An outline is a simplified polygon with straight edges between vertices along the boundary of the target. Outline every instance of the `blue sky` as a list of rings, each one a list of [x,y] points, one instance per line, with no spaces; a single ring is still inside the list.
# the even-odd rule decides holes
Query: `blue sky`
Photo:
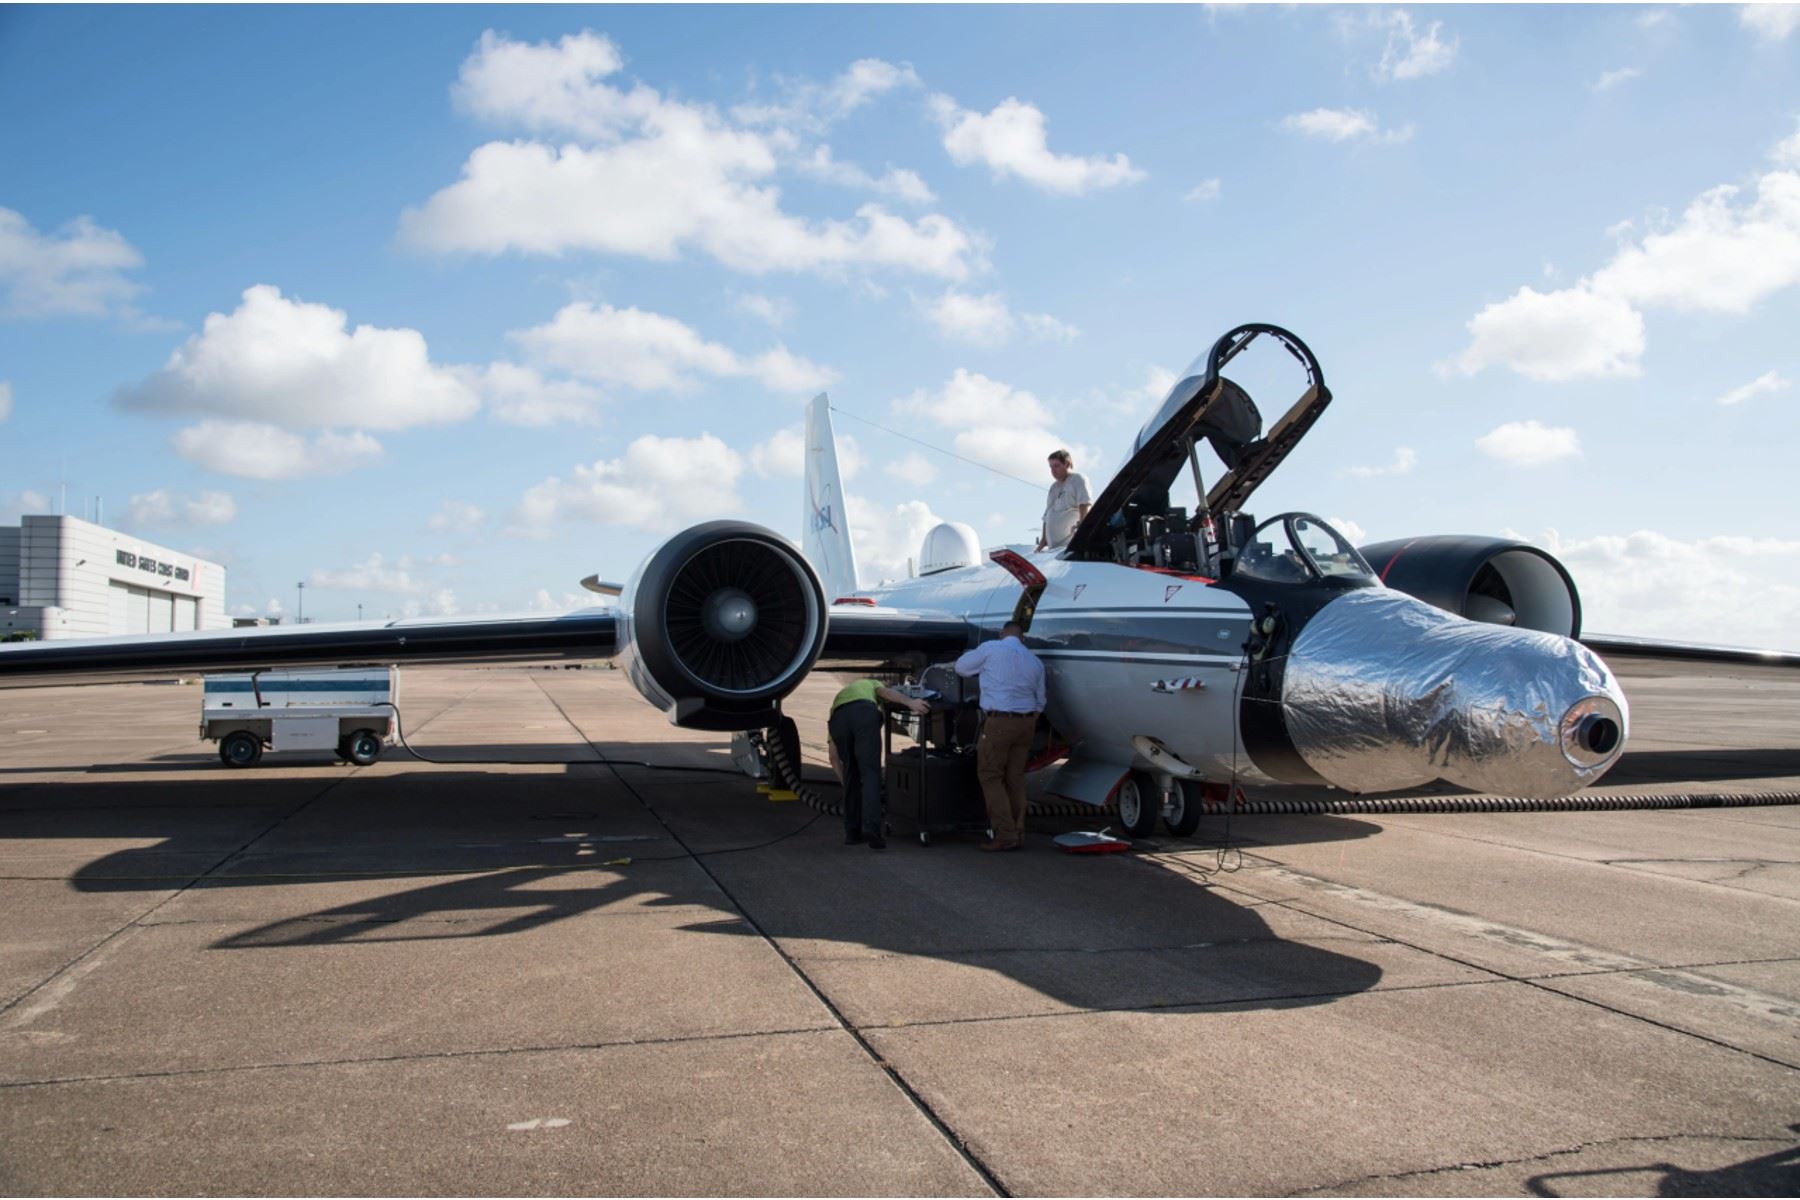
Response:
[[[669,529],[728,511],[798,534],[797,432],[803,401],[823,386],[842,409],[1037,481],[1048,447],[1074,446],[1098,490],[1175,372],[1237,322],[1274,320],[1310,341],[1338,398],[1254,507],[1315,510],[1375,539],[1432,532],[1513,532],[1559,551],[1582,585],[1590,629],[1717,641],[1800,645],[1800,542],[1789,485],[1800,426],[1800,8],[1746,8],[894,8],[0,8],[0,518],[103,496],[107,521],[228,564],[232,610],[290,609],[305,579],[307,616],[505,610],[573,602],[581,575],[625,576]],[[1028,538],[1042,493],[894,438],[842,415],[865,576],[898,569],[936,518],[967,520],[989,544]],[[1272,419],[1295,385],[1272,361],[1247,364],[1247,382]]]

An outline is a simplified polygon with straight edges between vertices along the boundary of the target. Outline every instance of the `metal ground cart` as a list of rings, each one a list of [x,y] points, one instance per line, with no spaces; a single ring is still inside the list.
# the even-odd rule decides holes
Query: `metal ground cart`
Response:
[[[933,704],[932,712],[919,720],[904,710],[889,710],[884,721],[884,786],[888,819],[897,832],[914,834],[922,845],[930,845],[934,837],[963,833],[988,833],[989,823],[977,775],[976,754],[972,747],[938,748],[930,734],[955,718],[954,706]],[[916,746],[895,751],[893,743],[895,732],[917,737]]]

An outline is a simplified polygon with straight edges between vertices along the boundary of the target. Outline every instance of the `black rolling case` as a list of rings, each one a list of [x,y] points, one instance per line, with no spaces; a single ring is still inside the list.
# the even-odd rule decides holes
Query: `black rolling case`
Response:
[[[924,743],[895,752],[892,739],[893,723],[887,725],[884,780],[888,818],[898,832],[913,834],[925,845],[936,835],[985,832],[989,825],[977,775],[975,752],[930,749]]]

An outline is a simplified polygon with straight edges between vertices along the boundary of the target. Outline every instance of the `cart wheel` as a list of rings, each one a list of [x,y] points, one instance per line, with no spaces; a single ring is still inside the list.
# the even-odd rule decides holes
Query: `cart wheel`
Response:
[[[1179,837],[1191,837],[1198,828],[1202,813],[1198,792],[1201,785],[1184,780],[1179,780],[1164,816],[1165,823],[1170,833]]]
[[[372,764],[378,759],[382,748],[381,740],[371,730],[356,730],[346,738],[344,744],[345,756],[353,765],[364,766]]]
[[[1117,787],[1116,796],[1120,822],[1132,837],[1148,837],[1154,834],[1161,807],[1160,800],[1153,781],[1147,773],[1140,771],[1130,771]]]
[[[263,750],[261,739],[249,731],[239,730],[226,736],[220,743],[220,757],[226,765],[235,768],[245,768],[256,765],[262,756]]]
[[[930,846],[932,843],[931,835],[928,831],[920,830],[917,835],[918,840],[921,846]]]

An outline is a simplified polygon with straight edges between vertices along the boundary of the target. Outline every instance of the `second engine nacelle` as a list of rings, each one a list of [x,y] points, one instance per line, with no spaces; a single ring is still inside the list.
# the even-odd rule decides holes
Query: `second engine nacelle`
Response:
[[[1394,540],[1359,548],[1362,555],[1386,585],[1469,620],[1547,632],[1573,638],[1580,637],[1581,609],[1578,591],[1568,571],[1551,554],[1525,543],[1503,538],[1447,535]]]
[[[819,579],[801,554],[779,535],[751,523],[725,520],[701,524],[675,535],[650,555],[620,597],[619,662],[638,691],[680,727],[731,731],[763,728],[775,723],[778,703],[802,681],[823,650],[828,612]]]

